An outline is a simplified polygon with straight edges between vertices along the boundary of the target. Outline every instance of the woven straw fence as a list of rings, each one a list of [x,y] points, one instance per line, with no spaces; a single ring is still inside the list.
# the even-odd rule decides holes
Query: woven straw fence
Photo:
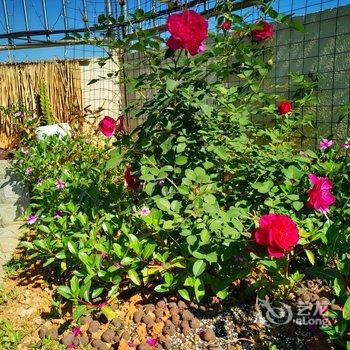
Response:
[[[69,122],[72,115],[82,110],[82,100],[81,73],[78,61],[45,61],[41,62],[27,63],[0,64],[0,106],[9,107],[19,103],[25,106],[27,110],[33,111],[34,117],[38,117],[40,113],[39,96],[39,85],[40,81],[44,80],[46,84],[51,105],[53,117],[55,122]],[[7,148],[16,144],[19,137],[14,115],[7,115],[4,113],[0,113],[0,148]]]

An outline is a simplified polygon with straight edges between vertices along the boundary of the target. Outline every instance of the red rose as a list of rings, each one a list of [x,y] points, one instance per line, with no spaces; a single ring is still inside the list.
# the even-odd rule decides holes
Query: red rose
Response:
[[[273,27],[270,23],[263,21],[256,23],[263,28],[259,29],[256,29],[251,32],[251,35],[254,41],[263,41],[269,38],[273,35]]]
[[[231,25],[230,21],[226,20],[221,24],[220,28],[225,31],[227,31],[231,29]]]
[[[110,137],[115,133],[116,127],[116,120],[113,118],[109,116],[105,116],[99,123],[99,129],[106,137]]]
[[[259,227],[255,233],[255,241],[260,245],[267,246],[267,249],[270,256],[277,258],[283,257],[286,252],[290,252],[299,241],[299,231],[297,226],[294,222],[289,216],[280,214],[268,214],[262,216],[259,221]]]
[[[124,119],[126,118],[122,115],[120,115],[116,122],[116,130],[122,132],[126,131],[125,130]]]
[[[291,112],[292,112],[293,106],[292,108],[292,103],[289,101],[281,101],[278,105],[278,113],[281,115],[285,115]]]
[[[202,16],[194,11],[190,10],[186,10],[181,13],[177,14],[171,14],[168,18],[166,24],[167,30],[170,32],[171,36],[166,43],[169,48],[174,51],[180,48],[186,49],[191,55],[195,55],[203,50],[203,46],[204,42],[208,35],[208,23],[206,19]]]
[[[138,189],[140,185],[139,181],[137,181],[136,177],[132,175],[132,170],[130,166],[125,172],[124,175],[124,179],[126,184],[129,189],[136,190]]]
[[[318,177],[314,174],[309,174],[309,178],[313,185],[313,187],[307,191],[309,198],[307,205],[310,208],[321,211],[325,213],[329,212],[329,206],[335,203],[336,199],[332,193],[333,184],[331,180],[327,177]]]

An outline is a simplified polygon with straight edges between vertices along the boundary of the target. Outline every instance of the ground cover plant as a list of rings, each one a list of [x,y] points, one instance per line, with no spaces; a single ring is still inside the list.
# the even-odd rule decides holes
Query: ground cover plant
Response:
[[[332,288],[331,302],[339,305],[337,309],[324,309],[320,317],[329,320],[322,328],[332,341],[345,348],[350,346],[349,330],[350,310],[349,283],[350,225],[348,140],[338,143],[332,141],[331,135],[319,135],[319,146],[313,150],[299,150],[297,141],[312,124],[317,100],[314,95],[317,84],[306,76],[291,75],[295,92],[292,97],[270,94],[261,89],[273,63],[270,50],[264,43],[275,34],[273,28],[266,18],[300,29],[289,17],[278,14],[265,4],[260,3],[261,19],[252,25],[234,13],[229,2],[224,2],[217,7],[219,34],[209,33],[207,19],[190,9],[170,15],[166,22],[167,36],[163,38],[152,31],[135,30],[133,34],[122,40],[109,35],[110,46],[141,52],[150,72],[134,78],[124,78],[125,67],[115,74],[141,97],[126,107],[125,112],[146,120],[132,132],[125,130],[124,117],[104,116],[99,125],[101,136],[107,140],[103,147],[97,147],[80,138],[49,139],[18,150],[14,166],[23,179],[32,185],[32,205],[26,210],[26,224],[36,232],[35,237],[24,245],[45,264],[53,266],[62,285],[56,291],[75,304],[75,318],[94,308],[102,311],[110,321],[116,314],[109,306],[122,290],[153,288],[156,293],[175,293],[185,300],[203,301],[214,295],[222,301],[230,295],[233,285],[244,281],[247,298],[254,296],[288,300],[297,286],[305,279],[319,278]],[[102,16],[100,20],[101,27],[119,20]],[[146,19],[148,14],[138,12],[134,15],[136,20]],[[150,97],[144,93],[150,88],[152,92]]]

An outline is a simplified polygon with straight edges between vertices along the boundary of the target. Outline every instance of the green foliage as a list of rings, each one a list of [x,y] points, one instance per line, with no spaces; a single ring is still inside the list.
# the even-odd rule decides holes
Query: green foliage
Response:
[[[53,124],[53,118],[51,105],[47,86],[45,81],[41,80],[39,84],[39,91],[40,105],[40,109],[42,116],[44,119],[46,124],[44,125],[49,125]]]
[[[36,237],[25,245],[35,257],[53,268],[61,282],[57,292],[77,305],[73,316],[78,317],[107,299],[113,299],[122,288],[142,288],[150,284],[158,294],[176,290],[186,301],[215,295],[223,299],[229,294],[233,283],[238,280],[249,280],[246,292],[262,297],[269,295],[288,297],[290,289],[299,284],[304,277],[318,277],[334,285],[334,301],[344,305],[343,311],[335,315],[340,321],[334,326],[323,329],[331,338],[343,345],[349,326],[349,258],[350,252],[349,153],[336,144],[328,151],[298,149],[300,138],[313,127],[313,118],[317,100],[314,95],[318,82],[312,77],[291,74],[295,92],[292,98],[293,111],[285,116],[278,113],[277,104],[286,97],[268,93],[264,87],[271,70],[271,50],[262,43],[250,41],[250,32],[257,26],[248,23],[231,9],[231,2],[220,2],[218,9],[218,25],[226,18],[232,22],[232,32],[210,36],[206,51],[193,57],[180,50],[174,53],[164,48],[164,40],[153,31],[137,30],[122,40],[108,27],[125,19],[100,16],[97,28],[107,30],[109,48],[122,48],[140,52],[149,71],[136,77],[124,77],[127,64],[112,76],[127,84],[130,92],[143,97],[126,107],[125,112],[146,120],[129,135],[118,136],[113,146],[96,147],[82,139],[48,139],[33,145],[28,156],[18,153],[14,165],[25,181],[32,183],[32,204],[25,214],[35,213],[39,218],[35,224]],[[279,260],[267,256],[266,248],[255,244],[254,233],[262,214],[277,213],[288,215],[298,224],[300,239],[294,250]],[[327,215],[307,207],[310,172],[333,181],[336,201]],[[277,14],[261,2],[262,17],[267,13],[273,18],[294,28],[303,29],[287,17]],[[127,188],[123,183],[122,175],[129,166],[140,185],[138,189]],[[113,317],[113,311],[103,303],[99,307],[108,319]],[[54,185],[59,178],[65,182],[65,187],[59,191]],[[135,21],[142,20],[147,14],[139,12],[132,17]],[[65,212],[61,218],[53,219],[56,209]],[[23,175],[28,167],[34,167],[30,176]],[[45,179],[43,184],[36,184],[39,178]],[[153,94],[145,94],[150,88]]]

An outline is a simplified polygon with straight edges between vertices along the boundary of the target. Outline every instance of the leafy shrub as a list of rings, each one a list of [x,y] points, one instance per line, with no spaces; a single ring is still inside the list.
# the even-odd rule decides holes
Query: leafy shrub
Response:
[[[192,44],[169,26],[172,35],[168,51],[164,51],[164,39],[151,33],[135,29],[135,34],[113,44],[117,47],[140,51],[150,72],[128,80],[135,92],[144,97],[126,108],[127,112],[146,119],[131,135],[125,131],[122,119],[105,118],[100,124],[101,131],[108,137],[114,134],[117,138],[111,151],[107,147],[97,148],[80,139],[50,140],[35,145],[29,157],[18,154],[15,166],[23,175],[30,166],[29,179],[46,176],[44,183],[33,187],[32,217],[27,222],[35,225],[39,235],[26,247],[37,252],[37,257],[56,266],[67,282],[58,289],[63,296],[76,302],[95,303],[98,297],[102,300],[110,299],[122,289],[137,286],[153,285],[156,292],[176,291],[185,299],[198,299],[215,294],[221,298],[226,298],[234,281],[252,277],[246,293],[257,292],[260,297],[269,294],[287,297],[291,288],[306,276],[316,276],[330,281],[335,288],[335,299],[344,305],[340,316],[344,318],[337,326],[325,330],[334,338],[341,339],[348,327],[350,305],[349,292],[349,166],[348,143],[341,147],[325,139],[321,141],[319,150],[298,150],[298,141],[312,125],[314,111],[317,103],[313,93],[317,86],[307,77],[291,75],[296,92],[291,100],[264,91],[263,86],[271,68],[271,53],[264,43],[272,34],[271,28],[264,23],[250,24],[232,12],[230,1],[218,8],[221,13],[217,25],[224,31],[217,35],[211,34],[207,48],[202,54],[204,33],[200,33]],[[262,19],[267,13],[276,20],[298,28],[287,16],[281,16],[262,4]],[[297,227],[297,243],[289,240],[291,231],[286,227]],[[100,21],[103,28],[114,19],[103,17]],[[62,211],[64,215],[54,220],[54,210]],[[103,303],[101,307],[109,318],[111,311]],[[287,219],[273,221],[270,213]],[[76,316],[84,312],[86,306],[79,306]],[[143,92],[152,89],[152,95],[147,98]],[[138,13],[138,20],[148,15]],[[181,24],[186,16],[182,14],[179,18]],[[201,18],[201,31],[206,28]],[[260,239],[255,236],[258,228]]]

